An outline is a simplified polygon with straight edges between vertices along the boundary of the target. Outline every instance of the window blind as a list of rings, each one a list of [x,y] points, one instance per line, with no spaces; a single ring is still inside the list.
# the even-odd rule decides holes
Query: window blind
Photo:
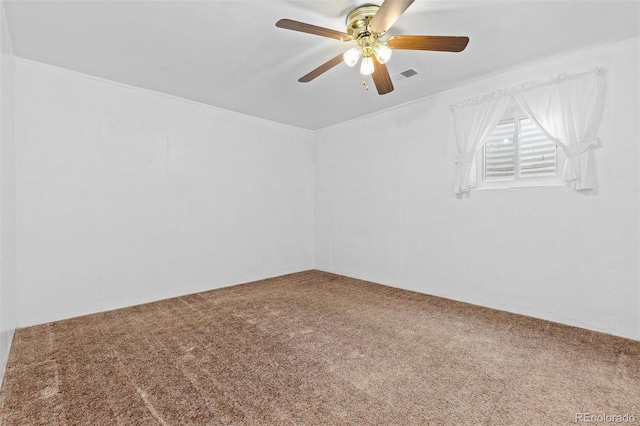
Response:
[[[547,138],[541,130],[528,118],[521,118],[498,124],[495,129],[486,141],[484,150],[485,180],[498,180],[513,179],[517,177],[524,177],[547,176],[556,174],[556,144]]]
[[[515,178],[515,146],[514,141],[515,127],[515,123],[512,121],[496,125],[496,128],[489,137],[485,144],[485,180],[504,179]]]
[[[554,175],[556,172],[556,144],[547,138],[541,130],[533,123],[531,119],[527,118],[519,120],[519,136],[518,134],[519,151],[520,175],[524,177],[529,176],[535,176]]]

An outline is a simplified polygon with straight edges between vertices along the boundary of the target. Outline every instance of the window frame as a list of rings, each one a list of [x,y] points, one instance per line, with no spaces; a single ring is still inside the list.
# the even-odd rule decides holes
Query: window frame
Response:
[[[556,169],[554,175],[540,176],[533,177],[527,176],[520,176],[520,148],[519,144],[520,132],[520,119],[530,119],[517,105],[511,105],[506,110],[503,116],[496,126],[513,122],[514,124],[514,136],[515,174],[513,178],[499,178],[486,180],[485,173],[485,144],[482,145],[476,154],[475,158],[476,166],[476,189],[502,189],[536,187],[549,187],[566,186],[562,178],[562,167],[566,158],[561,148],[556,145]]]

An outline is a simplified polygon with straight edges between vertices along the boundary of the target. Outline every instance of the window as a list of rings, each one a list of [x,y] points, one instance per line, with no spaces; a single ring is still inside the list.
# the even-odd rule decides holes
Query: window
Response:
[[[485,143],[476,158],[476,164],[482,164],[478,169],[478,188],[507,187],[519,187],[562,184],[559,172],[559,161],[564,159],[562,152],[536,125],[532,120],[527,117],[516,107],[510,107]]]

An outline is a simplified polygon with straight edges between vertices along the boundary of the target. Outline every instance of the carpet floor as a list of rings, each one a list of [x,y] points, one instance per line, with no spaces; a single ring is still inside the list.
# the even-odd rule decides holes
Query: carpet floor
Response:
[[[556,424],[574,424],[589,416],[633,416],[640,423],[640,342],[316,271],[305,272],[17,330],[0,396],[1,425],[43,424],[50,425],[289,425]]]

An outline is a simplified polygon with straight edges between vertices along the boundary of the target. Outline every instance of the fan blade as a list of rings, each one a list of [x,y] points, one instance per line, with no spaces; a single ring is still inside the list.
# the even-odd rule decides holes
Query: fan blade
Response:
[[[385,0],[380,7],[372,19],[369,26],[371,31],[378,34],[386,32],[397,20],[414,1],[415,0]]]
[[[385,64],[381,64],[374,55],[373,57],[374,71],[372,77],[378,92],[381,96],[394,90],[394,88],[387,68]]]
[[[337,65],[343,61],[343,56],[344,55],[340,54],[315,69],[302,77],[297,81],[305,83],[309,82]]]
[[[276,24],[277,27],[321,36],[336,39],[342,41],[352,40],[349,34],[334,30],[309,24],[288,19],[280,19]]]
[[[469,41],[469,38],[464,36],[425,36],[420,35],[416,36],[408,35],[401,35],[390,38],[387,43],[391,47],[395,49],[418,50],[439,51],[456,52],[460,52],[465,49]]]

